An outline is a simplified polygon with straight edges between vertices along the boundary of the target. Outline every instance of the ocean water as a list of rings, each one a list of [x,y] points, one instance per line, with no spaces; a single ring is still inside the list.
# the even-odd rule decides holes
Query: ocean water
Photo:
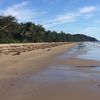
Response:
[[[76,51],[80,54],[77,55],[77,58],[85,59],[92,60],[100,61],[100,42],[87,42],[85,43],[80,43],[78,46]]]
[[[61,59],[74,58],[79,58],[83,59],[92,60],[100,61],[100,42],[83,42],[81,43],[80,43],[68,52],[62,53],[62,54],[57,56],[57,60],[58,58]]]

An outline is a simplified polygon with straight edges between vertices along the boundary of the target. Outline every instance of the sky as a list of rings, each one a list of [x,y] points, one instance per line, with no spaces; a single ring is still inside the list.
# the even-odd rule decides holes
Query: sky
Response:
[[[58,32],[62,31],[67,33],[78,34],[84,34],[90,36],[95,37],[100,40],[100,4],[100,0],[16,0],[0,0],[0,15],[10,15],[15,16],[18,20],[20,22],[27,22],[31,21],[34,23],[43,25],[47,30],[53,30]]]

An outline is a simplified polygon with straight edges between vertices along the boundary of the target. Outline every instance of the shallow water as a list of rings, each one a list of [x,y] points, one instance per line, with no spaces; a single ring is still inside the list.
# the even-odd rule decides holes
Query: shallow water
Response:
[[[74,81],[72,82],[83,80],[100,80],[100,68],[99,66],[87,67],[83,68],[79,67],[75,68],[77,67],[71,67],[67,65],[59,65],[56,61],[56,64],[52,62],[46,69],[36,74],[34,77],[32,75],[31,79],[35,82],[39,84],[46,84],[44,83],[48,84],[59,83],[63,83],[67,81],[71,82]],[[55,60],[59,59],[61,60],[71,58],[79,58],[83,59],[96,60],[100,61],[100,50],[99,52],[100,46],[99,48],[98,43],[81,43],[74,48],[68,52],[64,52],[64,53],[59,55],[54,58]]]
[[[80,47],[80,44],[79,47],[78,52],[80,52],[82,53],[78,55],[78,58],[86,59],[93,60],[100,61],[100,43],[99,42],[95,43],[97,42],[93,43],[82,43]]]
[[[34,83],[39,84],[55,84],[62,83],[71,82],[75,82],[87,80],[100,80],[100,73],[98,72],[96,72],[92,69],[86,69],[82,70],[77,68],[78,69],[75,69],[71,68],[73,69],[66,67],[66,68],[62,66],[60,67],[56,66],[58,67],[54,66],[55,67],[51,66],[53,67],[48,68],[41,72],[37,74],[35,74],[37,75],[33,77],[33,76],[29,78],[32,79]]]
[[[92,42],[94,43],[88,42],[84,42],[86,43],[79,43],[79,45],[78,45],[68,52],[64,53],[57,57],[60,59],[73,58],[73,57],[78,58],[92,60],[100,61],[100,42]]]

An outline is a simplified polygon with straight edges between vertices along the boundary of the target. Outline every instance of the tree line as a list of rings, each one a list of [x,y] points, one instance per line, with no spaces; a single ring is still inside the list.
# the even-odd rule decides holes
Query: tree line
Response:
[[[58,33],[59,32],[53,31],[49,31],[51,30],[46,31],[46,29],[41,25],[37,25],[34,23],[30,22],[22,23],[18,23],[17,19],[15,17],[11,16],[0,16],[0,43],[18,43],[33,42],[70,42],[77,41],[75,42],[86,41],[96,41],[98,40],[92,37],[81,34],[74,34],[74,35],[67,33],[66,35],[66,33],[62,31]]]

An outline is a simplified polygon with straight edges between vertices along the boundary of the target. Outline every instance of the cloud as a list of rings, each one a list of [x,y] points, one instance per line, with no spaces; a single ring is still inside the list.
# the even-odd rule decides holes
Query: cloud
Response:
[[[56,16],[57,17],[48,21],[46,21],[46,24],[44,21],[44,26],[47,27],[52,27],[53,26],[62,24],[67,23],[73,22],[77,19],[75,19],[77,15],[75,15],[72,13],[67,13],[69,14],[65,14]]]
[[[56,16],[55,18],[50,20],[43,24],[47,27],[51,27],[56,25],[60,25],[61,24],[74,22],[80,17],[82,17],[86,19],[93,17],[93,13],[97,11],[97,8],[94,6],[87,6],[89,7],[84,7],[79,9],[79,10],[72,12],[65,12]]]
[[[19,4],[16,4],[6,8],[7,9],[0,10],[0,14],[6,15],[10,15],[15,16],[18,20],[19,22],[32,21],[38,14],[35,10],[28,8],[29,2],[28,1],[24,1]]]
[[[91,13],[92,13],[98,10],[97,9],[95,6],[90,6],[88,7],[84,7],[80,9],[80,13],[84,14]]]

